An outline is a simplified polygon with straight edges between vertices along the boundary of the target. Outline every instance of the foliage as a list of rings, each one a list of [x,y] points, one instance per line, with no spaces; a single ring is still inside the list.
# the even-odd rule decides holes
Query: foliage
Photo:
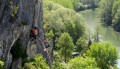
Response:
[[[87,7],[80,2],[80,0],[72,0],[75,12],[76,11],[78,11],[86,9]]]
[[[87,51],[88,56],[95,58],[95,59],[97,62],[98,66],[102,69],[109,69],[109,66],[115,66],[115,64],[117,64],[118,55],[117,48],[116,50],[115,46],[113,46],[110,42],[106,42],[100,43],[94,42],[96,43],[92,43],[91,47],[90,45],[90,50]]]
[[[66,8],[73,9],[76,11],[79,11],[84,10],[88,8],[93,8],[98,7],[99,0],[88,0],[90,1],[86,0],[49,0],[61,5]]]
[[[49,31],[53,32],[54,37],[56,32],[57,33],[61,31],[59,30],[63,27],[61,27],[62,23],[60,18],[56,10],[60,8],[64,8],[63,7],[59,5],[54,3],[55,2],[49,1],[44,1],[44,6],[43,4],[44,8],[44,12],[45,10],[44,14],[44,18],[46,22],[45,21],[47,28],[47,32],[49,32]],[[60,10],[59,9],[59,11],[60,11]]]
[[[34,65],[32,64],[34,63],[25,63],[24,67],[22,68],[25,69],[36,69]]]
[[[99,12],[100,10],[100,15],[101,21],[104,25],[108,26],[112,24],[112,9],[113,1],[115,0],[100,0],[100,5],[99,6],[100,8]]]
[[[97,64],[94,58],[87,57],[85,58],[81,57],[77,57],[75,58],[71,60],[70,60],[68,64],[69,64],[70,69],[99,69],[97,66]]]
[[[100,11],[99,9],[100,13],[101,22],[107,26],[112,25],[115,30],[119,32],[120,32],[120,28],[119,30],[120,26],[120,0],[101,0],[100,3],[99,8],[100,6]]]
[[[72,20],[66,20],[64,24],[65,28],[66,29],[64,29],[66,33],[67,31],[74,40],[74,36],[76,35],[76,29],[75,24],[70,21]]]
[[[98,7],[100,0],[93,0],[93,2],[91,6],[94,7]]]
[[[76,44],[77,48],[76,46],[76,51],[77,51],[81,52],[84,48],[85,50],[86,45],[87,47],[85,39],[82,37],[81,37],[77,40]]]
[[[120,8],[120,0],[115,0],[113,4],[113,8],[112,11],[113,17],[114,17],[116,13],[117,13]]]
[[[100,0],[80,0],[80,1],[83,5],[87,5],[89,9],[90,8],[94,8],[99,6],[98,5]]]
[[[74,40],[74,44],[76,42],[78,38],[83,36],[84,34],[85,36],[85,28],[83,22],[84,24],[84,22],[81,17],[80,15],[79,17],[77,13],[76,16],[75,15],[73,19],[75,23],[75,31],[76,35],[75,33],[73,40]],[[73,37],[73,36],[72,35],[72,37]]]
[[[58,47],[60,48],[60,52],[59,52],[62,58],[64,57],[64,61],[67,62],[70,57],[74,47],[73,41],[69,34],[67,33],[63,33],[59,39],[58,40]]]
[[[73,9],[73,4],[71,0],[52,0],[50,1],[54,1],[54,2],[62,5],[63,6],[67,8]]]
[[[115,1],[113,5],[113,15],[112,13],[113,17],[113,19],[112,22],[113,20],[113,25],[115,30],[120,32],[120,0],[115,0]]]
[[[18,6],[14,6],[12,11],[11,16],[12,18],[16,18],[16,15],[19,7]]]
[[[52,64],[52,69],[67,69],[66,65],[67,64],[63,62],[63,60],[62,62],[60,57],[58,51],[54,51],[54,60]]]
[[[47,34],[46,32],[46,37],[50,37],[48,38],[51,39],[54,37],[53,31],[51,29]]]
[[[54,61],[52,65],[52,69],[67,69],[65,65],[66,64],[58,61]]]
[[[39,55],[36,55],[33,61],[28,63],[25,63],[24,67],[22,68],[27,69],[49,69],[49,68],[41,54],[37,54]]]
[[[65,30],[64,28],[65,32],[68,32],[72,38],[74,43],[76,43],[77,39],[83,35],[84,34],[84,30],[85,30],[83,25],[82,25],[79,23],[83,21],[79,19],[79,21],[77,18],[81,18],[80,17],[76,17],[76,19],[74,19],[73,21],[75,22],[73,23],[72,24],[72,20],[67,20],[66,20],[64,24],[65,28]],[[74,18],[75,18],[75,17],[74,17]]]
[[[4,63],[4,62],[0,60],[0,69],[3,69]]]
[[[51,1],[46,0],[42,2],[44,3],[44,18],[47,28],[47,32],[48,34],[51,29],[55,38],[57,36],[59,37],[60,36],[62,32],[68,32],[73,39],[73,40],[75,44],[77,40],[80,36],[84,35],[85,28],[84,27],[84,23],[80,15],[78,14],[74,11],[70,9],[65,8]]]

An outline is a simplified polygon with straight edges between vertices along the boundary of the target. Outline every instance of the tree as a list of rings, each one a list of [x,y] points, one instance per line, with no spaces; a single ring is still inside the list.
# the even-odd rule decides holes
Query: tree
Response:
[[[77,57],[75,58],[70,60],[68,64],[69,64],[70,69],[99,69],[97,66],[97,64],[94,58],[87,57],[85,58],[81,57]]]
[[[45,33],[49,33],[51,30],[53,35],[54,35],[52,39],[53,39],[53,47],[57,46],[56,45],[55,41],[57,37],[60,37],[61,33],[64,32],[68,32],[73,39],[74,44],[75,44],[77,40],[80,36],[84,35],[85,27],[84,28],[84,23],[81,16],[75,12],[75,11],[71,9],[65,8],[62,6],[51,1],[47,0],[43,1],[44,5],[43,3],[44,7],[44,18],[46,22],[47,28],[48,31]]]
[[[112,24],[112,7],[114,0],[100,0],[100,6],[99,4],[100,9],[99,12],[100,10],[100,15],[101,21],[104,25],[109,26]]]
[[[112,19],[113,23],[113,26],[115,30],[120,32],[120,0],[115,0],[114,4],[113,5],[113,21]]]
[[[76,11],[84,10],[86,7],[79,1],[81,0],[72,0],[75,12]]]
[[[109,69],[109,66],[115,66],[117,63],[118,56],[118,52],[116,48],[114,47],[116,46],[114,46],[109,42],[98,43],[94,42],[90,47],[91,48],[87,51],[87,55],[91,57],[95,58],[95,59],[97,62],[98,66],[102,69]]]
[[[80,52],[87,46],[86,43],[85,39],[82,37],[81,37],[77,40],[76,44],[77,48],[76,46],[76,51],[79,51]]]
[[[52,67],[52,69],[67,69],[65,63],[60,62],[58,61],[54,61]]]
[[[36,69],[34,65],[32,64],[34,63],[25,63],[24,67],[22,68],[25,69]]]
[[[47,32],[46,30],[47,35],[49,35],[48,32],[49,34],[51,30],[52,32],[50,33],[54,36],[52,36],[52,40],[53,44],[52,42],[53,45],[53,47],[54,49],[56,45],[55,41],[57,36],[60,36],[61,31],[63,23],[61,18],[59,16],[58,11],[55,11],[60,8],[63,10],[64,8],[57,4],[56,4],[53,2],[46,0],[42,2],[44,2],[44,12],[45,10],[44,14],[44,18],[46,22],[47,28]],[[51,38],[51,37],[47,36],[50,38]],[[49,9],[48,10],[48,8],[49,8]],[[51,10],[52,10],[52,11],[51,12]]]
[[[25,64],[23,68],[26,69],[49,69],[49,68],[44,59],[42,55],[41,54],[37,54],[39,55],[36,55],[34,59],[33,60],[33,61],[26,63]]]
[[[4,62],[0,60],[0,69],[3,69],[4,63]]]
[[[101,0],[80,0],[80,2],[84,5],[88,5],[87,9],[88,8],[94,8],[98,7],[99,1]]]
[[[73,5],[72,0],[50,0],[55,2],[59,4],[60,4],[65,7],[68,8],[73,9],[74,8]]]
[[[120,0],[115,0],[113,4],[112,13],[113,18],[114,17],[116,13],[117,13],[120,8]]]
[[[73,41],[69,34],[67,33],[63,33],[58,40],[58,46],[60,49],[59,54],[60,52],[61,57],[64,57],[64,61],[67,62],[69,58],[70,57],[74,47]]]
[[[75,28],[75,33],[77,33],[73,36],[71,36],[75,38],[73,38],[74,42],[75,43],[76,43],[78,38],[83,36],[84,34],[85,36],[85,32],[84,21],[83,22],[82,18],[79,14],[75,14],[72,18],[73,22],[74,20]]]
[[[72,20],[65,20],[64,27],[65,25],[65,32],[69,33],[73,40],[74,43],[76,32],[76,28],[74,23],[72,22],[70,21]]]

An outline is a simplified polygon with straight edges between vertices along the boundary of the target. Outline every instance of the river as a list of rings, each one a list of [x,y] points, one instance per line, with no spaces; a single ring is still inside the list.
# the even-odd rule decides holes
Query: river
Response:
[[[109,27],[105,27],[101,25],[99,17],[97,14],[99,13],[97,13],[98,11],[97,10],[93,10],[89,9],[91,10],[87,10],[79,12],[80,13],[81,13],[83,18],[85,22],[85,24],[87,28],[86,28],[88,33],[89,31],[91,35],[95,34],[97,28],[100,35],[100,39],[103,41],[109,41],[118,48],[118,53],[120,57],[120,33],[119,33],[115,31],[111,28]],[[118,62],[117,67],[120,68],[120,59],[118,59]]]

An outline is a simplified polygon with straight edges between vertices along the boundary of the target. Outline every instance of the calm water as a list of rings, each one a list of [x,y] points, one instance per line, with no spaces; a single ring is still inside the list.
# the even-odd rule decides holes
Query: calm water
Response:
[[[100,20],[98,16],[97,15],[97,11],[95,10],[86,10],[78,13],[81,13],[85,21],[86,25],[87,29],[86,27],[87,31],[90,31],[90,34],[93,35],[96,31],[97,28],[99,33],[100,33],[100,37],[102,41],[109,41],[113,44],[118,48],[118,53],[120,57],[120,33],[116,32],[111,28],[109,27],[110,28],[106,27],[104,27],[100,24],[102,23],[99,23],[99,19]],[[117,65],[120,69],[120,59],[118,59],[118,63]]]

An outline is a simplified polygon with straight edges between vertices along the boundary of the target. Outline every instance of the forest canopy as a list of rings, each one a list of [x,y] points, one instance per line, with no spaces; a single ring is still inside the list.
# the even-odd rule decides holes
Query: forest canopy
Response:
[[[119,18],[120,14],[120,9],[119,11],[120,7],[120,0],[101,0],[100,3],[99,7],[100,11],[99,9],[100,13],[101,22],[105,25],[108,26],[112,26],[116,31],[120,32],[120,16]]]
[[[57,36],[61,36],[59,35],[63,32],[68,32],[73,39],[74,44],[75,43],[79,37],[83,35],[85,32],[84,22],[79,14],[75,12],[75,11],[71,9],[65,8],[62,6],[51,1],[44,1],[44,17],[45,23],[47,27],[46,31],[49,32],[51,30],[52,30],[55,37]]]
[[[95,8],[99,6],[101,11],[99,12],[103,13],[101,12],[107,9],[103,9],[103,7],[106,6],[105,1],[98,2],[101,0],[88,0],[90,1],[84,0],[60,0],[45,0],[43,1],[44,11],[44,27],[46,32],[45,36],[48,37],[53,45],[54,51],[58,57],[55,57],[55,59],[53,65],[54,68],[60,68],[62,69],[61,66],[63,66],[63,69],[69,69],[68,68],[72,69],[72,67],[80,69],[79,68],[79,67],[88,69],[90,68],[101,69],[99,68],[107,69],[111,66],[116,68],[116,65],[118,57],[118,53],[116,48],[109,42],[105,42],[101,43],[92,41],[88,45],[87,43],[91,41],[85,37],[88,37],[85,32],[85,24],[83,19],[80,13],[79,14],[75,11],[81,8],[80,7],[81,5],[84,10],[86,9]],[[73,57],[72,58],[71,53],[75,51],[82,53],[80,54],[81,55],[77,57]],[[106,4],[110,7],[107,11],[111,14],[113,10],[111,10],[109,9],[114,7],[111,6],[112,0]],[[110,19],[111,15],[110,15],[106,18]],[[103,14],[101,14],[101,17],[105,15]],[[102,6],[102,2],[103,4],[104,6]],[[105,13],[107,13],[106,11]],[[92,43],[92,45],[90,44]],[[67,64],[68,62],[68,66]],[[82,61],[84,62],[81,62]],[[59,64],[56,64],[57,63]],[[95,65],[92,65],[93,64]],[[56,66],[58,67],[55,67]]]

